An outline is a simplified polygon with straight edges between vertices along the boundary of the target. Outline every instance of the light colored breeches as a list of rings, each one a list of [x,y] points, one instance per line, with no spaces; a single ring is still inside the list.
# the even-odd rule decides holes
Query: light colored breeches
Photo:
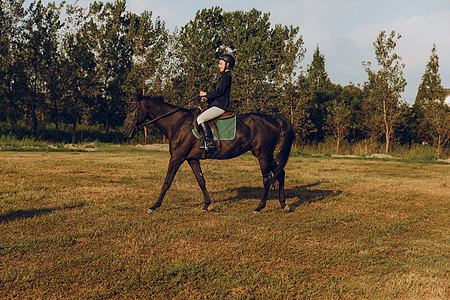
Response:
[[[222,109],[218,107],[210,107],[199,115],[197,118],[197,122],[199,125],[204,122],[206,122],[210,120],[218,117],[222,115],[222,114],[226,112]]]

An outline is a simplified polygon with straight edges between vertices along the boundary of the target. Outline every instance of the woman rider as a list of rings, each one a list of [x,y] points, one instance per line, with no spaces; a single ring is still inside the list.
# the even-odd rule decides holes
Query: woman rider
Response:
[[[216,84],[215,90],[210,92],[200,91],[199,95],[202,102],[208,102],[208,109],[203,112],[198,116],[197,121],[198,125],[200,125],[204,134],[204,144],[200,148],[207,152],[216,150],[212,132],[207,122],[208,121],[215,118],[220,117],[223,113],[233,111],[230,99],[231,81],[232,79],[230,70],[235,66],[235,60],[233,56],[229,54],[225,54],[219,57],[219,63],[220,77]]]

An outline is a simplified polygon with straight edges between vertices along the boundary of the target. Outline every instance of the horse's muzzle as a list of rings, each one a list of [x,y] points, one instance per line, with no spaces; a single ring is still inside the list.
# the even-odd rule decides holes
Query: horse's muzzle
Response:
[[[134,132],[134,129],[127,130],[123,129],[122,132],[123,135],[128,138],[131,138]]]

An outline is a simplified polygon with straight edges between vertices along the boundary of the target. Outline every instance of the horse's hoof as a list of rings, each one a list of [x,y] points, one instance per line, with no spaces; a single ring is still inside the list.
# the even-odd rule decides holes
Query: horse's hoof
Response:
[[[291,207],[288,205],[287,204],[284,208],[284,210],[286,213],[290,213],[291,211]]]
[[[260,214],[260,210],[254,210],[253,213],[256,214]]]
[[[202,211],[206,213],[209,212],[208,209],[202,209]]]
[[[156,211],[154,209],[150,208],[149,208],[146,213],[149,214],[153,213]]]

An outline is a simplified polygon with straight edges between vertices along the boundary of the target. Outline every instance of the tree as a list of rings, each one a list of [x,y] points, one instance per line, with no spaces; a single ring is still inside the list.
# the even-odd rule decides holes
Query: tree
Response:
[[[441,83],[441,78],[439,72],[439,58],[437,54],[436,45],[433,44],[432,52],[421,81],[415,103],[413,107],[415,113],[416,119],[417,134],[419,139],[423,142],[429,142],[436,141],[436,131],[439,126],[434,118],[440,116],[439,111],[444,109],[443,107],[437,103],[443,104],[446,96],[444,89]],[[441,143],[437,142],[438,146]]]
[[[222,36],[225,45],[235,54],[236,62],[235,73],[240,75],[233,78],[233,83],[234,87],[232,91],[233,102],[239,112],[250,112],[256,109],[262,112],[266,111],[267,101],[264,101],[266,96],[271,91],[264,87],[266,77],[271,71],[274,65],[270,63],[269,53],[270,37],[270,25],[268,12],[264,14],[256,9],[247,12],[239,11],[224,13],[224,25]]]
[[[49,119],[55,124],[56,134],[58,133],[62,110],[61,111],[60,99],[62,95],[61,68],[61,54],[59,50],[59,45],[60,31],[63,26],[63,24],[60,19],[60,14],[63,4],[57,6],[53,3],[49,3],[47,7],[48,11],[47,16],[47,33],[44,34],[43,41],[43,50],[44,67],[42,77],[45,82],[45,88],[44,92],[46,104],[46,109],[49,113]]]
[[[311,62],[308,66],[306,71],[307,73],[306,82],[310,91],[311,95],[308,106],[308,112],[310,116],[311,122],[314,127],[314,130],[310,131],[308,138],[311,140],[320,141],[324,139],[326,135],[326,131],[327,107],[329,102],[333,99],[341,92],[341,88],[339,86],[333,85],[329,79],[325,66],[325,57],[320,52],[318,44],[317,46]]]
[[[238,112],[254,111],[256,109],[262,112],[279,112],[282,102],[284,85],[286,80],[294,81],[294,70],[298,61],[303,58],[302,43],[302,37],[298,37],[299,27],[275,25],[272,29],[269,20],[269,14],[265,14],[255,9],[248,12],[238,11],[225,13],[218,7],[198,11],[194,20],[182,27],[176,37],[177,41],[173,61],[178,62],[172,86],[180,92],[178,98],[191,99],[197,95],[199,89],[207,90],[214,86],[214,79],[217,75],[217,58],[224,53],[232,53],[236,59],[236,65],[233,72],[233,87],[231,96],[233,100],[233,104]]]
[[[64,84],[64,92],[62,96],[62,103],[64,112],[65,121],[72,125],[72,142],[76,143],[76,129],[78,125],[87,116],[89,103],[88,99],[95,99],[100,90],[99,83],[100,78],[99,71],[96,60],[96,50],[97,27],[89,13],[84,9],[76,5],[70,5],[66,8],[68,17],[61,47],[61,56],[62,80]]]
[[[240,112],[257,111],[268,113],[277,113],[283,109],[284,101],[297,101],[293,99],[286,99],[295,95],[291,92],[296,80],[295,71],[297,64],[304,58],[303,40],[298,27],[277,25],[272,27],[269,21],[270,13],[263,13],[255,9],[246,12],[238,11],[224,14],[224,28],[223,35],[224,45],[235,53],[237,62],[236,72],[239,76],[234,77],[233,100]],[[285,93],[286,90],[291,94]]]
[[[23,70],[15,66],[18,56],[17,52],[18,50],[17,44],[20,31],[20,23],[24,15],[23,6],[24,0],[2,0],[0,12],[0,120],[9,121],[11,130],[13,133],[19,108],[19,104],[20,94],[14,88],[20,81],[16,79],[19,77],[18,71]]]
[[[336,153],[339,153],[340,145],[341,141],[348,135],[351,124],[350,112],[349,108],[343,98],[337,97],[332,100],[330,104],[327,108],[328,113],[326,123],[327,121],[327,126],[331,131],[336,141]]]
[[[445,98],[445,92],[443,87],[441,83],[441,78],[439,72],[439,58],[437,54],[436,46],[437,45],[433,44],[432,52],[424,73],[422,77],[422,80],[419,86],[418,93],[415,102],[416,105],[422,108],[431,102],[433,102],[436,100]]]
[[[400,108],[400,95],[404,90],[406,85],[406,81],[403,77],[403,70],[405,65],[401,63],[401,58],[398,54],[393,53],[401,36],[392,31],[388,37],[385,31],[381,31],[377,39],[373,44],[375,49],[375,55],[379,66],[379,70],[372,70],[370,61],[362,63],[368,75],[369,80],[366,84],[370,94],[369,98],[374,112],[372,121],[380,132],[384,134],[386,143],[385,152],[388,153],[391,139],[394,135],[394,131],[396,127],[401,121],[403,111]]]
[[[281,107],[279,110],[289,116],[295,128],[300,128],[301,113],[305,111],[301,108],[301,104],[305,99],[305,95],[304,91],[299,89],[299,85],[297,85],[298,79],[302,74],[298,76],[295,71],[299,63],[303,60],[305,53],[303,46],[303,40],[302,36],[298,37],[299,27],[288,27],[277,24],[272,35],[271,57],[277,67],[273,77],[275,93],[272,99],[278,102]],[[279,94],[282,98],[278,101]]]
[[[126,75],[126,80],[123,86],[123,91],[125,95],[134,95],[138,90],[142,95],[151,94],[163,94],[165,82],[169,74],[165,73],[168,59],[169,53],[168,49],[169,35],[164,23],[158,17],[154,22],[152,19],[152,12],[145,11],[140,15],[130,14],[130,23],[126,41],[130,46],[132,50],[132,63],[130,71]],[[145,141],[147,141],[148,129],[145,125],[144,129],[145,137]]]
[[[436,156],[441,157],[442,152],[442,148],[449,142],[450,138],[450,111],[449,106],[442,101],[437,101],[430,103],[426,112],[426,116],[429,122],[431,128],[430,133],[432,137],[434,144],[436,147]]]
[[[90,7],[90,13],[96,16],[95,25],[97,26],[95,30],[96,44],[95,52],[96,54],[96,60],[99,76],[100,92],[91,104],[90,116],[94,122],[98,122],[103,125],[107,133],[109,132],[111,125],[120,124],[123,116],[123,111],[116,108],[119,107],[124,107],[125,92],[124,92],[127,76],[131,70],[132,66],[133,48],[132,44],[133,37],[130,33],[130,27],[132,14],[126,11],[126,0],[117,0],[113,3],[108,2],[105,4],[94,2]]]
[[[176,37],[176,48],[173,59],[175,64],[174,68],[176,72],[173,79],[173,87],[178,90],[178,99],[182,102],[193,99],[198,96],[199,90],[207,90],[213,87],[215,78],[217,73],[217,59],[221,53],[222,41],[220,37],[221,28],[223,27],[223,22],[222,9],[216,7],[209,9],[204,9],[197,12],[195,18],[187,24],[181,28],[179,33]]]
[[[359,141],[366,139],[367,131],[365,127],[365,119],[367,119],[367,115],[365,115],[364,106],[364,95],[362,90],[360,86],[351,83],[344,87],[341,92],[338,96],[340,100],[344,101],[344,102],[348,109],[349,113],[348,121],[350,124],[348,138],[350,142],[354,142]]]
[[[305,74],[301,73],[294,84],[286,84],[284,91],[285,96],[283,108],[281,112],[291,117],[289,118],[294,127],[296,134],[296,142],[305,142],[308,135],[312,131],[314,131],[314,127],[311,121],[308,109],[309,102],[311,98],[311,93],[307,83]]]
[[[307,70],[307,81],[309,85],[311,90],[313,93],[326,91],[331,83],[326,70],[325,65],[325,59],[324,55],[320,53],[319,46],[317,45],[315,52],[314,51],[312,62],[308,65]]]
[[[59,82],[58,49],[58,34],[63,25],[60,20],[60,11],[62,6],[57,7],[53,2],[44,7],[40,0],[31,4],[26,15],[22,36],[22,58],[26,62],[25,71],[27,75],[29,94],[26,100],[27,113],[31,116],[33,131],[36,135],[38,127],[38,114],[41,113],[41,119],[47,118],[49,107],[54,108],[58,89],[55,85]]]
[[[126,86],[128,94],[135,93],[137,89],[141,90],[143,94],[150,93],[161,93],[162,89],[164,74],[162,74],[162,66],[166,53],[166,45],[168,41],[168,32],[165,28],[165,24],[158,17],[154,22],[152,19],[152,12],[145,11],[139,16],[132,13],[130,17],[130,27],[127,42],[131,45],[133,56],[133,63],[130,71],[127,75],[127,82]]]

